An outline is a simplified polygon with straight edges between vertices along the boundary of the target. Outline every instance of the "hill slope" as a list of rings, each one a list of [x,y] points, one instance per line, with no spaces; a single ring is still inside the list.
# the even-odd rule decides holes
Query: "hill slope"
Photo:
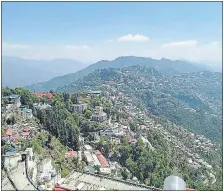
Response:
[[[203,134],[213,140],[220,142],[221,137],[222,93],[222,74],[217,72],[208,72],[208,71],[174,75],[172,76],[164,76],[159,72],[153,68],[138,66],[133,66],[121,69],[112,69],[114,68],[98,70],[86,76],[74,83],[58,88],[57,91],[62,92],[73,92],[79,90],[95,90],[102,89],[103,85],[108,84],[122,92],[132,96],[146,107],[153,115],[161,116],[196,133]]]
[[[2,78],[3,86],[8,86],[12,88],[20,86],[25,86],[30,84],[44,81],[49,80],[59,75],[64,75],[71,72],[75,72],[85,67],[85,65],[77,61],[68,59],[64,59],[44,60],[36,60],[24,59],[16,57],[12,57],[4,56],[2,58]]]
[[[49,91],[50,89],[54,90],[60,86],[63,86],[73,82],[93,72],[98,69],[115,68],[122,68],[130,66],[137,65],[152,67],[161,72],[161,73],[166,75],[175,74],[179,72],[195,72],[203,70],[205,68],[201,68],[201,67],[188,62],[180,61],[174,61],[166,59],[157,60],[150,58],[128,56],[124,57],[120,57],[116,59],[111,61],[103,60],[91,65],[86,68],[75,73],[73,73],[62,76],[57,77],[45,82],[41,83],[33,84],[26,87],[30,90],[35,91]]]

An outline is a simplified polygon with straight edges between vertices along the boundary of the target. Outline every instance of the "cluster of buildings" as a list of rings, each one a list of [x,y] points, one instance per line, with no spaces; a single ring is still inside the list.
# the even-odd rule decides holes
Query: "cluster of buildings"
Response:
[[[85,145],[84,155],[86,159],[87,165],[89,166],[85,167],[85,169],[86,172],[95,172],[96,170],[96,166],[100,169],[99,172],[99,173],[108,175],[111,174],[111,169],[109,164],[107,160],[102,154],[101,152],[97,150],[93,150],[93,148],[89,145]]]
[[[6,144],[11,145],[13,145],[16,149],[17,150],[12,149],[13,151],[17,151],[18,150],[18,146],[17,141],[21,138],[29,140],[32,139],[33,134],[33,130],[30,128],[22,126],[12,125],[14,126],[12,126],[6,130],[6,133],[3,137],[2,135],[2,140],[4,140]],[[6,150],[5,152],[10,152],[11,150],[10,148],[8,151]]]
[[[55,186],[54,185],[61,181],[61,170],[60,170],[57,172],[55,168],[52,166],[51,159],[46,159],[38,163],[37,164],[37,168],[36,181],[39,186],[40,184],[39,188],[43,190],[53,190],[51,189]]]
[[[10,95],[6,97],[8,100],[9,105],[14,105],[18,108],[21,106],[20,97],[19,95],[13,94],[11,95]]]

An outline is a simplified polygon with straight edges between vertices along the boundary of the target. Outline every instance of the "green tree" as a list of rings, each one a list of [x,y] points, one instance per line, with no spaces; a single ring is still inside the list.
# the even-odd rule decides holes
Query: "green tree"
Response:
[[[92,115],[92,112],[90,110],[86,110],[84,114],[84,116],[88,119],[90,119]]]
[[[128,174],[126,169],[125,169],[121,171],[121,174],[124,180],[126,180],[128,178]]]
[[[100,172],[100,166],[98,165],[94,165],[94,168],[97,174],[101,173]]]

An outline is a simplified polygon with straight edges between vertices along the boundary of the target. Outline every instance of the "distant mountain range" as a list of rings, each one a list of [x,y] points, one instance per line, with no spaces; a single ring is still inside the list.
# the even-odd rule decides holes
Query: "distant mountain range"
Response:
[[[29,85],[34,83],[46,81],[58,76],[64,75],[73,72],[75,72],[82,69],[86,67],[88,65],[81,63],[81,62],[69,59],[62,59],[62,58],[50,60],[37,60],[25,59],[17,57],[13,57],[3,56],[2,59],[2,86],[7,86],[11,88],[14,88],[19,86],[21,87]]]
[[[95,63],[75,73],[65,74],[67,75],[56,77],[48,81],[32,84],[25,87],[32,91],[38,91],[43,92],[52,90],[56,90],[58,87],[62,86],[67,85],[93,72],[98,69],[117,68],[123,68],[131,66],[136,65],[151,67],[162,73],[164,75],[170,75],[179,73],[196,72],[204,70],[206,70],[206,68],[198,64],[184,61],[177,60],[175,61],[167,59],[156,60],[156,59],[142,57],[127,56],[123,57],[119,57],[112,61],[104,60]]]

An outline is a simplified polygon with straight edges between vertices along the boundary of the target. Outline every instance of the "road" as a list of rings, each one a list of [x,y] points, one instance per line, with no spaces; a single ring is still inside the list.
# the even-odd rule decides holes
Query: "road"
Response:
[[[25,166],[25,162],[20,162],[18,165],[18,167],[10,172],[9,173],[10,176],[15,185],[18,190],[36,190],[30,183],[26,177]],[[15,190],[9,181],[7,177],[3,179],[2,184],[2,190]]]
[[[26,176],[25,167],[25,162],[20,162],[22,163],[19,163],[18,167],[11,177],[15,184],[19,191],[20,190],[36,190],[30,183],[27,178]]]

